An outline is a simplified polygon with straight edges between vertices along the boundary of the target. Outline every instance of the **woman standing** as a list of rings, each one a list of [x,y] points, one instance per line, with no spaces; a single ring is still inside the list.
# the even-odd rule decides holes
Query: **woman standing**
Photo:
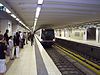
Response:
[[[20,36],[18,32],[16,32],[15,40],[16,52],[16,56],[18,59],[19,55],[19,45],[20,39],[19,41]]]
[[[9,38],[9,42],[8,40],[9,44],[10,54],[10,58],[12,61],[14,53],[13,52],[13,46],[14,48],[13,39],[11,35]]]
[[[6,62],[5,53],[7,49],[7,45],[6,47],[4,40],[4,37],[1,33],[0,36],[0,75],[4,75],[4,74],[6,71]]]

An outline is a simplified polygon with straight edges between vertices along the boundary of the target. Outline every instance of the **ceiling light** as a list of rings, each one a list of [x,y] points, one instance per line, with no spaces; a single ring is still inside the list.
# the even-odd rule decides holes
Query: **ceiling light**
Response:
[[[6,8],[6,12],[8,13],[12,13],[11,12],[10,10]]]
[[[34,26],[36,26],[37,21],[38,20],[34,21]]]
[[[34,23],[33,32],[35,29],[35,27],[37,23],[37,20],[35,20]]]
[[[39,5],[36,10],[36,13],[35,18],[38,18],[41,10],[41,7]]]
[[[16,19],[17,21],[21,21],[17,18]]]
[[[13,14],[10,15],[14,18],[15,18],[17,17]]]
[[[4,5],[0,3],[0,6],[4,6]]]
[[[36,21],[39,19],[35,18],[35,22]]]
[[[43,0],[38,0],[38,4],[43,4]]]

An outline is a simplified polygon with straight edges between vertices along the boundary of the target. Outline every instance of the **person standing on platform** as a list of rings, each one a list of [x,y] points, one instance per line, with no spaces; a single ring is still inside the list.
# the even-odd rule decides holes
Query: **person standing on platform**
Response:
[[[33,45],[34,39],[34,33],[31,33],[31,38],[30,36],[31,40],[31,47]]]
[[[27,32],[23,32],[23,45],[25,45],[26,33]]]
[[[28,44],[28,32],[26,32],[26,44]]]
[[[16,56],[16,32],[15,31],[13,35],[13,39],[14,49],[14,56]]]
[[[4,39],[6,42],[7,48],[7,52],[8,54],[6,55],[10,56],[9,44],[8,42],[9,38],[8,34],[9,32],[9,30],[7,28],[6,31],[4,34]]]
[[[20,45],[19,43],[20,48],[23,48],[24,45],[23,40],[23,33],[21,32],[19,33],[20,37],[19,36],[20,40]]]
[[[13,50],[14,45],[12,36],[10,36],[9,39],[9,44],[10,54],[10,58],[12,61],[14,53]]]
[[[9,30],[7,28],[6,31],[4,34],[4,38],[6,41],[6,42],[8,46],[9,35],[8,37]]]
[[[20,36],[18,32],[16,32],[15,40],[16,50],[16,56],[18,59],[19,55],[19,45],[20,39],[19,41]]]
[[[1,33],[0,36],[0,75],[4,75],[4,74],[6,71],[6,59],[5,54],[7,49],[7,45],[6,47],[4,40],[4,37]]]

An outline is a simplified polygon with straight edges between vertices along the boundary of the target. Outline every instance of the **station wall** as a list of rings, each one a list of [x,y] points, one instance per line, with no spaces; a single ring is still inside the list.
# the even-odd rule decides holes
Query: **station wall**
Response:
[[[80,40],[84,40],[85,32],[85,30],[83,29],[59,29],[55,31],[56,36],[68,38],[76,39]]]
[[[8,35],[10,36],[14,34],[14,33],[18,31],[25,32],[26,31],[27,33],[27,30],[22,27],[18,24],[15,24],[11,22],[13,21],[2,19],[4,20],[0,20],[0,30],[2,34],[4,34],[7,28],[9,31]]]
[[[4,34],[7,28],[9,31],[9,35],[8,33],[9,36],[12,35],[12,22],[9,20],[0,20],[0,30],[2,34]]]
[[[84,30],[82,29],[75,29],[77,30],[72,30],[72,32],[70,34],[70,38],[74,39],[83,40],[84,36]]]

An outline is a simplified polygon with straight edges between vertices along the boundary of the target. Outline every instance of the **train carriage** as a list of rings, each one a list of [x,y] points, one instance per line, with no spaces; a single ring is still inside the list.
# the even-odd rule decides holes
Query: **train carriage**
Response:
[[[39,30],[38,30],[36,34],[38,34],[39,38],[39,40],[43,46],[52,46],[55,42],[55,38],[54,29],[41,29]]]

